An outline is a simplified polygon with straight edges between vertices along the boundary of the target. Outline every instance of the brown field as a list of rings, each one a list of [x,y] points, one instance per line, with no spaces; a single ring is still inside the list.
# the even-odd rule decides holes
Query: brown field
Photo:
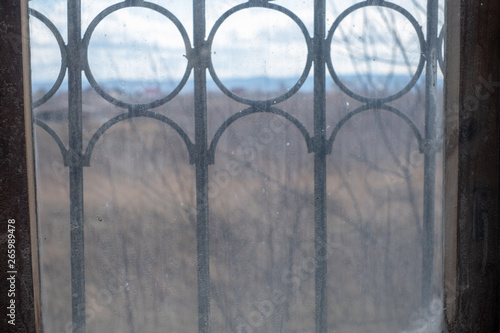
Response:
[[[156,120],[142,118],[122,122],[110,128],[98,141],[89,166],[84,170],[87,332],[197,332],[197,282],[195,190],[195,168],[190,164],[186,147],[174,130]],[[314,155],[308,152],[301,133],[291,124],[269,114],[256,114],[236,121],[223,135],[216,150],[215,164],[210,167],[210,217],[211,332],[314,332],[314,176]],[[339,133],[328,161],[327,185],[328,199],[328,313],[329,333],[381,333],[410,331],[432,323],[435,306],[421,308],[421,251],[423,203],[423,161],[412,133],[403,121],[384,111],[369,111],[352,118]],[[41,128],[36,127],[36,140],[38,208],[41,256],[43,323],[46,332],[67,332],[71,318],[68,169],[64,165],[56,144]],[[90,91],[84,93],[84,148],[95,131],[108,119],[123,112]],[[208,95],[209,142],[224,120],[245,107],[220,94],[212,93]],[[173,118],[194,141],[193,99],[192,95],[181,95],[156,111]],[[66,144],[67,132],[65,94],[58,94],[34,113],[52,127]],[[441,296],[441,162],[438,154],[436,194],[435,275],[430,289],[438,300]],[[298,118],[312,134],[313,95],[300,93],[276,106]],[[410,117],[422,133],[424,121],[423,97],[418,93],[412,93],[391,104]],[[329,134],[340,118],[359,104],[337,92],[331,92],[327,99]]]

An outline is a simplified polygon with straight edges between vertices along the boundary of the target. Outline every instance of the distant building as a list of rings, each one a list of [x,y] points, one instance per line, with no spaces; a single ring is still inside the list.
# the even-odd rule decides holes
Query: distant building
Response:
[[[144,96],[148,98],[157,99],[162,97],[162,93],[160,88],[158,87],[146,87],[144,91]]]

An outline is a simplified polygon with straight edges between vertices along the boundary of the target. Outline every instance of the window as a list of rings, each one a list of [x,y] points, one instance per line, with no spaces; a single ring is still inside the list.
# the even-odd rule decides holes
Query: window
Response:
[[[315,2],[312,24],[280,2],[254,1],[224,10],[212,19],[198,1],[193,2],[194,28],[192,36],[169,10],[141,1],[127,1],[111,7],[88,19],[89,26],[79,24],[79,15],[71,15],[68,36],[55,34],[56,46],[68,39],[68,47],[61,47],[63,73],[67,62],[69,85],[61,75],[55,82],[68,84],[66,112],[59,112],[57,89],[34,91],[34,115],[38,164],[37,191],[52,195],[38,197],[42,315],[45,330],[54,331],[85,331],[169,329],[175,331],[209,330],[230,331],[350,331],[408,331],[439,322],[442,314],[441,301],[432,302],[433,297],[441,298],[441,281],[445,281],[446,312],[451,330],[461,331],[497,328],[496,291],[495,227],[498,180],[492,185],[483,178],[466,183],[468,170],[482,169],[467,151],[481,147],[493,153],[498,145],[496,111],[487,116],[471,112],[476,106],[495,105],[495,73],[482,75],[475,86],[460,76],[461,88],[446,83],[448,98],[473,103],[459,105],[461,162],[467,165],[465,172],[458,168],[455,154],[447,154],[447,186],[459,191],[446,193],[445,203],[459,203],[461,224],[446,212],[445,277],[440,276],[439,244],[428,246],[442,231],[431,220],[441,220],[434,206],[437,174],[432,171],[438,151],[432,143],[438,131],[428,131],[431,108],[437,109],[438,79],[419,82],[420,72],[437,79],[439,57],[424,61],[417,61],[407,86],[390,93],[397,84],[398,70],[392,70],[393,82],[377,90],[377,81],[387,76],[367,75],[375,67],[369,59],[376,63],[389,59],[349,37],[357,36],[355,27],[343,36],[339,31],[349,29],[351,14],[365,16],[363,35],[384,40],[373,25],[377,16],[408,21],[400,30],[415,32],[422,47],[419,24],[403,7],[381,1],[363,2],[329,21],[322,1]],[[184,45],[186,73],[166,95],[163,78],[134,91],[134,78],[120,77],[119,90],[105,85],[106,67],[93,73],[91,69],[107,56],[98,48],[113,42],[113,29],[98,31],[118,13],[136,14],[144,9],[164,17]],[[266,69],[265,90],[251,91],[251,77],[244,81],[218,74],[232,64],[223,58],[227,39],[245,38],[233,34],[228,22],[244,22],[246,11],[258,16],[273,12],[273,24],[279,27],[278,17],[298,28],[305,50],[304,69],[294,81],[274,81],[271,70],[287,63],[280,57]],[[356,79],[364,77],[372,90],[357,86],[347,73],[347,64],[361,64]],[[437,14],[427,28],[437,52],[439,43],[437,4],[428,7]],[[484,313],[470,311],[470,305],[479,302],[474,297],[489,292]],[[393,29],[388,35],[397,41],[392,54],[405,56],[401,34]],[[421,193],[421,199],[402,204],[386,196]],[[490,133],[495,143],[474,141],[474,131]],[[419,110],[418,88],[427,104],[411,117],[398,108]],[[470,294],[463,265],[467,263],[475,277]],[[495,21],[484,10],[471,11],[469,22],[479,23],[478,14]],[[399,221],[412,218],[428,222],[413,223],[413,233]],[[53,31],[44,14],[32,10],[31,14]],[[136,64],[129,53],[116,69]],[[380,158],[381,152],[366,143],[378,142],[390,158]],[[342,41],[347,61],[337,57],[341,48],[328,47]],[[493,68],[498,68],[496,59],[477,56]],[[417,251],[418,266],[410,263],[412,246]],[[448,8],[448,22],[458,25],[452,9]],[[446,121],[453,130],[457,120],[448,114]],[[82,69],[92,88],[82,87]],[[236,68],[240,74],[251,64],[242,62]],[[448,69],[458,63],[454,57],[448,57]],[[43,148],[43,136],[56,144]],[[404,174],[391,174],[391,163]],[[135,118],[152,118],[165,126]],[[498,163],[498,154],[490,156],[489,163]],[[499,8],[484,2],[492,14]],[[412,179],[428,185],[410,186]],[[40,177],[48,165],[50,177]],[[111,41],[100,45],[98,35]],[[459,44],[461,54],[471,45]],[[406,217],[405,204],[415,217]],[[468,318],[484,318],[479,325]],[[80,9],[69,4],[69,14]],[[459,72],[466,76],[468,68],[463,66]],[[452,131],[445,136],[454,144]],[[353,53],[357,45],[368,48]],[[184,117],[191,116],[191,130]],[[476,29],[492,29],[478,23]],[[476,255],[483,257],[477,269]],[[45,262],[59,257],[60,263]],[[150,59],[149,66],[161,64]],[[154,66],[157,75],[164,69]],[[374,99],[363,96],[375,92]],[[455,152],[450,144],[445,152]],[[58,219],[73,223],[57,224]],[[135,37],[129,31],[121,36]]]

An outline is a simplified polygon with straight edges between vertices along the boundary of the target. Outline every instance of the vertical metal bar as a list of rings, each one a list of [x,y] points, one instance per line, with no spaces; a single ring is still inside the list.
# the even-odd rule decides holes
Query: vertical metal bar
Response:
[[[197,261],[198,283],[198,327],[200,333],[204,333],[209,332],[209,317],[210,285],[209,262],[208,197],[208,172],[207,145],[207,124],[206,79],[205,29],[205,0],[193,0],[194,49],[196,59],[194,70],[195,126],[196,172],[196,193],[197,215]]]
[[[315,0],[314,5],[314,133],[315,145],[314,168],[315,242],[315,307],[316,305],[315,315],[316,333],[322,333],[327,332],[327,272],[326,249],[327,237],[326,214],[326,155],[325,120],[326,116],[325,85],[325,58],[324,54],[325,36],[325,10],[326,12],[325,0]]]
[[[66,161],[69,165],[70,197],[70,212],[71,264],[72,312],[72,333],[85,333],[85,274],[84,251],[83,198],[83,167],[81,162],[82,140],[82,82],[81,43],[81,0],[69,0],[67,5],[68,25],[68,115],[69,137],[69,149]]]
[[[425,135],[424,164],[424,203],[423,226],[422,251],[422,306],[427,307],[431,301],[432,293],[432,282],[434,255],[434,240],[435,188],[436,154],[437,141],[436,140],[437,79],[438,33],[437,29],[438,19],[438,0],[428,0],[427,7],[427,18],[426,83],[425,118]]]

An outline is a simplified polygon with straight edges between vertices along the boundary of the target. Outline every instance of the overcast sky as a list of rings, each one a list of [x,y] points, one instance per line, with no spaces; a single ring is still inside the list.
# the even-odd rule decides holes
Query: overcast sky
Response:
[[[90,66],[97,80],[130,79],[153,81],[178,80],[183,74],[187,63],[183,41],[178,30],[168,18],[149,9],[129,8],[117,11],[106,18],[98,25],[92,36],[88,54]],[[299,76],[303,71],[307,54],[304,37],[297,24],[284,14],[271,10],[257,8],[236,12],[223,23],[215,36],[212,52],[214,67],[221,78],[265,76],[270,77],[284,77]],[[350,14],[340,25],[334,34],[331,57],[336,70],[340,75],[370,72],[376,74],[394,73],[411,75],[416,68],[420,55],[420,48],[415,31],[407,19],[393,10],[370,7]],[[34,82],[55,80],[60,67],[60,57],[55,39],[40,21],[31,18],[32,68]],[[66,43],[66,1],[56,0],[30,0],[30,6],[46,15],[56,25]],[[180,0],[151,1],[169,10],[182,22],[192,44],[192,5],[190,1]],[[308,35],[313,36],[313,0],[280,0],[272,2],[290,9],[300,18],[308,30]],[[207,0],[207,36],[218,19],[226,11],[242,2],[231,0]],[[118,2],[109,0],[82,0],[83,33],[96,15],[107,7]],[[395,0],[415,17],[425,32],[425,0]],[[358,1],[348,0],[327,0],[327,31],[341,12]]]

